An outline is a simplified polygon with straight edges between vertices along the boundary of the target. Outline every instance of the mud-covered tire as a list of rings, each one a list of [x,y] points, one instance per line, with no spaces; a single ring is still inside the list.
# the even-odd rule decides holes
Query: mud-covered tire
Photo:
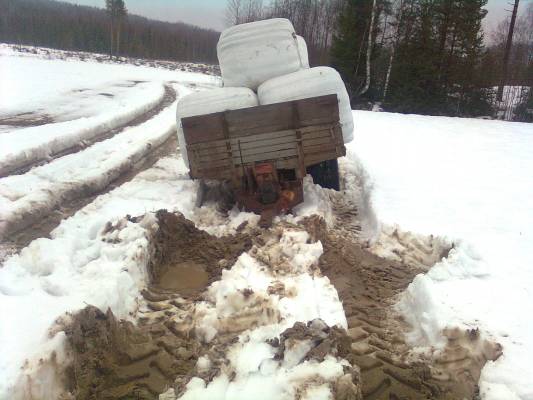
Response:
[[[333,189],[339,192],[340,188],[339,168],[337,159],[332,159],[316,164],[307,167],[307,173],[311,175],[314,183],[319,185],[324,188],[329,189]]]

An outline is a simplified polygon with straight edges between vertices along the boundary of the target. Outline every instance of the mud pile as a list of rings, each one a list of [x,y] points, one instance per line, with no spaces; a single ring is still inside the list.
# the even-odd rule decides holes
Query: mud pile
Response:
[[[105,314],[95,307],[89,306],[73,316],[72,324],[66,331],[69,346],[73,356],[73,361],[69,371],[69,390],[76,399],[156,399],[173,381],[175,376],[184,374],[193,368],[200,347],[194,340],[170,334],[163,323],[138,326],[124,320],[118,321],[110,310]]]
[[[286,350],[306,340],[310,345],[309,350],[303,358],[304,361],[315,360],[319,362],[323,361],[327,355],[348,359],[351,351],[350,347],[351,340],[344,330],[337,327],[328,327],[321,319],[316,319],[305,324],[300,322],[295,323],[293,327],[287,329],[281,334],[279,339],[274,339],[268,343],[277,348],[274,359],[280,360],[284,360]],[[356,366],[345,367],[345,374],[336,381],[332,391],[336,400],[358,400],[362,399],[360,369]]]

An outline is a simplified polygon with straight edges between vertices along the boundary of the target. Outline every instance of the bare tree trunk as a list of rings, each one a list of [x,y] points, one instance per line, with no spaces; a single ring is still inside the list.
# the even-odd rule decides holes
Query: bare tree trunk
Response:
[[[122,17],[119,17],[118,21],[117,22],[116,44],[116,56],[119,57],[120,55],[120,44],[121,26],[121,22]]]
[[[384,101],[387,95],[390,78],[392,67],[394,60],[396,51],[396,47],[398,46],[400,39],[400,28],[402,20],[404,3],[403,4],[403,0],[400,0],[399,8],[398,13],[396,19],[396,26],[394,34],[394,41],[392,45],[391,53],[387,70],[383,93],[382,101]]]
[[[112,60],[113,56],[113,52],[114,36],[114,27],[113,18],[111,18],[110,27],[110,57]]]
[[[385,101],[385,99],[387,95],[390,78],[393,63],[395,55],[396,46],[394,45],[391,50],[391,54],[389,60],[384,87],[382,101]]]
[[[376,8],[376,0],[373,0],[370,25],[369,30],[368,40],[368,44],[366,56],[366,78],[365,85],[359,93],[361,95],[367,92],[370,86],[371,78],[371,59],[373,43],[373,35],[374,23]]]
[[[503,93],[505,84],[507,80],[509,59],[511,50],[514,30],[519,2],[519,0],[515,0],[509,29],[505,50],[503,62],[502,76],[501,79],[497,94],[497,101],[502,101],[503,97]]]

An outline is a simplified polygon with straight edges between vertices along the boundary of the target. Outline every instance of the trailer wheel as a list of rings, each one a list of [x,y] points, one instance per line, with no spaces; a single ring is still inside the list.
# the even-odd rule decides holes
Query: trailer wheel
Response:
[[[332,159],[315,164],[307,167],[307,173],[311,175],[314,183],[319,185],[324,188],[329,189],[340,190],[340,183],[338,163],[337,159]]]

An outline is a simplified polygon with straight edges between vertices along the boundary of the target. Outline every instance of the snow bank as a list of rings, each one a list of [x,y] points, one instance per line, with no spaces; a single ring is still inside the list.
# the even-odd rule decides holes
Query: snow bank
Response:
[[[308,61],[300,47],[292,23],[286,19],[276,18],[233,26],[223,31],[217,45],[217,53],[221,70],[224,86],[235,87],[247,87],[254,90],[262,83],[271,78],[294,72],[309,65]]]
[[[257,106],[258,102],[257,96],[251,89],[245,88],[240,88],[224,87],[206,91],[201,91],[192,93],[180,99],[177,106],[178,131],[177,131],[181,154],[187,166],[189,165],[187,155],[185,139],[181,123],[182,118],[243,108]]]
[[[159,83],[140,83],[138,88],[132,91],[131,99],[119,108],[91,117],[27,128],[0,135],[0,175],[5,175],[19,168],[37,161],[46,159],[53,155],[80,144],[84,141],[94,139],[108,131],[125,124],[154,107],[163,99],[165,93],[163,85]],[[98,97],[92,100],[97,101]]]
[[[133,180],[102,196],[60,224],[51,234],[51,239],[37,239],[16,255],[6,261],[0,271],[0,306],[2,317],[0,328],[0,342],[2,349],[0,360],[0,398],[17,398],[12,388],[21,373],[30,379],[39,366],[39,360],[48,358],[52,351],[60,351],[65,338],[63,334],[47,333],[57,317],[68,311],[76,311],[91,303],[105,311],[109,306],[119,318],[127,318],[136,310],[139,290],[145,285],[148,242],[151,232],[153,219],[148,216],[142,223],[132,223],[123,217],[128,214],[135,216],[162,209],[181,212],[190,217],[194,208],[196,184],[188,178],[187,170],[181,160],[171,159],[161,159],[154,167],[139,174]],[[43,381],[40,388],[48,391],[40,398],[54,398],[50,394],[55,390],[51,382]],[[106,233],[104,228],[110,220],[115,229]]]
[[[314,67],[285,75],[276,77],[269,80],[260,85],[258,89],[258,96],[260,104],[269,104],[330,94],[336,94],[339,101],[339,116],[343,134],[344,142],[349,143],[353,138],[353,117],[349,98],[343,82],[338,72],[329,67]]]
[[[221,280],[214,283],[208,288],[205,301],[196,305],[195,333],[206,342],[211,342],[216,335],[243,330],[235,344],[231,345],[224,356],[230,361],[216,378],[208,383],[198,377],[193,377],[187,386],[186,393],[179,399],[201,399],[206,398],[229,399],[248,399],[258,396],[257,388],[261,387],[261,399],[295,399],[297,393],[307,393],[307,398],[311,399],[316,391],[320,391],[324,399],[332,396],[330,384],[344,375],[343,367],[350,367],[349,362],[328,355],[322,362],[316,360],[302,361],[311,347],[304,341],[295,343],[285,353],[281,361],[274,358],[276,348],[267,343],[269,339],[278,338],[281,333],[299,321],[304,322],[316,320],[313,324],[337,325],[343,328],[347,328],[347,321],[336,291],[327,277],[322,277],[316,267],[323,250],[320,242],[310,243],[307,232],[286,227],[280,227],[265,244],[241,255],[233,267],[223,271]],[[207,366],[211,365],[211,360],[198,360]]]
[[[427,235],[440,235],[455,245],[447,258],[437,264],[426,274],[416,277],[397,306],[414,328],[409,336],[411,344],[418,346],[443,346],[441,332],[444,327],[480,328],[484,336],[503,345],[503,356],[485,366],[480,379],[480,388],[483,399],[533,399],[533,364],[533,326],[528,315],[533,315],[533,272],[530,265],[533,255],[533,225],[531,172],[533,168],[533,125],[507,122],[355,111],[357,139],[348,146],[348,153],[358,157],[374,182],[373,204],[379,219],[386,224],[397,224],[403,229]]]
[[[0,71],[2,71],[2,92],[0,96],[0,115],[4,116],[20,113],[32,113],[37,110],[42,113],[57,114],[58,105],[60,109],[72,96],[77,97],[87,89],[93,90],[119,84],[124,81],[137,82],[154,82],[162,84],[171,81],[178,81],[182,84],[190,83],[220,86],[220,78],[197,73],[134,65],[124,63],[118,64],[106,64],[110,61],[108,56],[83,53],[63,52],[59,50],[32,48],[37,54],[16,52],[4,44],[0,44]],[[109,101],[104,101],[94,105],[95,114],[108,111]],[[77,60],[71,58],[76,55],[81,58]],[[65,56],[67,60],[57,59]],[[40,54],[44,50],[46,55]],[[158,62],[151,62],[156,66]]]
[[[105,141],[99,142],[82,151],[59,158],[45,165],[35,168],[23,175],[10,176],[0,179],[0,238],[13,229],[20,229],[32,223],[51,212],[65,201],[94,193],[105,188],[108,184],[131,168],[148,153],[166,141],[176,128],[174,112],[177,103],[173,103],[154,118],[138,126],[130,128]]]

